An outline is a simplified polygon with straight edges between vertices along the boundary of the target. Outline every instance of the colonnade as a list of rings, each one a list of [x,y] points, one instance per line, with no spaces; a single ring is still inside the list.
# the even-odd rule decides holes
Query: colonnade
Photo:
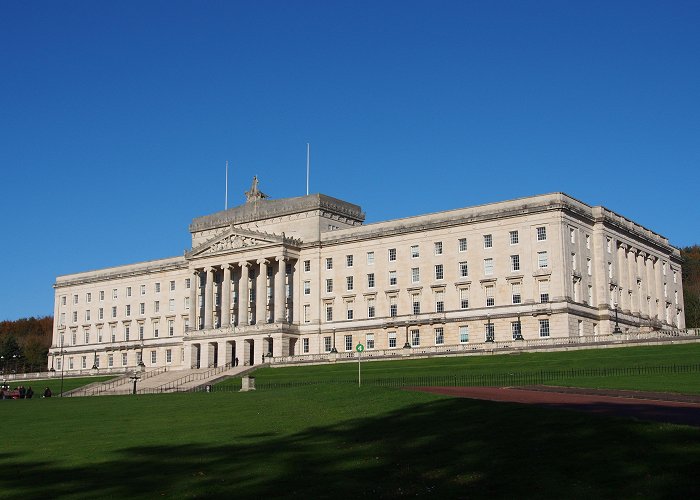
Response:
[[[229,326],[232,325],[242,327],[255,324],[291,322],[291,289],[292,281],[291,276],[287,279],[286,269],[289,258],[285,256],[277,256],[272,258],[263,258],[252,261],[246,260],[233,263],[229,262],[193,269],[193,285],[190,289],[189,328],[198,330]]]
[[[671,321],[672,318],[667,319],[666,309],[671,303],[667,285],[670,279],[668,275],[671,271],[668,262],[665,277],[662,258],[632,247],[620,242],[617,247],[617,271],[618,283],[621,290],[619,304],[620,309],[630,314],[645,316],[651,319],[657,317],[661,322]],[[675,309],[673,315],[675,319]]]

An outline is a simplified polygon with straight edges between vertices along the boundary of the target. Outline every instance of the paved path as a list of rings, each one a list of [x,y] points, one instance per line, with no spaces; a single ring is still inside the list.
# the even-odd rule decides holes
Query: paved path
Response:
[[[543,386],[533,386],[531,387],[409,387],[408,390],[436,393],[457,397],[504,402],[509,402],[589,412],[598,414],[631,417],[640,419],[689,425],[700,427],[700,396],[634,391],[585,389]]]

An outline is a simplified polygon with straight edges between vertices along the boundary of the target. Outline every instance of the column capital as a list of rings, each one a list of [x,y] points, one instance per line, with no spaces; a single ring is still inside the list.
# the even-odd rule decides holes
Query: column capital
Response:
[[[256,263],[259,265],[263,265],[263,264],[267,265],[271,262],[270,261],[264,258],[260,258],[262,259],[257,259]]]
[[[232,265],[228,263],[225,263],[221,265],[222,270],[230,270],[232,267]]]
[[[250,267],[250,263],[247,261],[242,261],[238,262],[238,264],[241,268],[246,267]]]
[[[283,255],[281,256],[274,257],[277,262],[285,262],[283,261],[288,260],[288,257]]]

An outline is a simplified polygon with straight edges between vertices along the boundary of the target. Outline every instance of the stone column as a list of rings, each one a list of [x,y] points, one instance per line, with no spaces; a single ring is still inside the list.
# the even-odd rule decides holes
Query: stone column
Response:
[[[281,323],[285,321],[285,303],[286,299],[285,294],[285,281],[286,265],[285,261],[286,257],[282,256],[278,256],[276,259],[278,265],[274,280],[274,316],[275,322]]]
[[[197,270],[193,270],[191,286],[190,287],[190,294],[189,298],[190,302],[189,315],[189,326],[191,330],[195,330],[199,329],[197,321],[197,310],[198,306],[197,299],[198,279],[199,273]]]
[[[629,266],[628,267],[630,289],[632,292],[632,299],[630,305],[630,311],[633,315],[639,313],[639,294],[637,286],[637,276],[636,271],[637,267],[636,262],[636,256],[637,252],[633,249],[629,249],[630,255],[628,259]]]
[[[657,308],[658,319],[663,322],[665,317],[665,298],[663,293],[663,289],[664,279],[662,272],[662,258],[657,258],[655,265],[656,284],[657,294],[658,301]]]
[[[258,325],[267,323],[267,271],[268,261],[264,259],[260,259],[256,261],[259,266],[259,273],[257,279],[255,299],[256,297],[256,323]]]
[[[618,247],[618,274],[619,278],[618,282],[620,287],[622,290],[619,307],[624,311],[629,312],[630,308],[629,303],[629,297],[628,290],[630,286],[628,268],[626,260],[626,245],[620,244]]]
[[[239,263],[241,270],[241,274],[239,286],[238,317],[238,322],[239,326],[247,326],[249,323],[249,316],[248,312],[249,304],[249,263],[244,261]]]
[[[254,345],[253,362],[250,364],[259,365],[264,362],[263,359],[268,359],[263,357],[267,352],[265,343],[262,338],[263,337],[259,336],[253,339]]]
[[[204,307],[204,329],[212,329],[212,319],[214,306],[213,301],[213,292],[214,270],[212,267],[207,267],[205,270],[206,277]]]
[[[231,323],[231,266],[228,264],[223,264],[223,278],[221,300],[222,327],[229,327]]]
[[[654,319],[656,317],[657,313],[656,299],[658,298],[656,294],[657,289],[656,286],[654,270],[654,257],[650,255],[645,261],[646,275],[647,273],[648,294],[650,297],[649,306],[649,310],[648,312],[650,319]]]

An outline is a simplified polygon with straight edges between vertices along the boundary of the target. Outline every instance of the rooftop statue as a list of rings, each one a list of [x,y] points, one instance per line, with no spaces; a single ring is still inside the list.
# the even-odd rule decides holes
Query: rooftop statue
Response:
[[[260,191],[258,187],[259,182],[257,176],[253,176],[253,181],[251,187],[249,191],[245,192],[246,198],[246,202],[257,201],[257,200],[269,198],[269,196]]]

